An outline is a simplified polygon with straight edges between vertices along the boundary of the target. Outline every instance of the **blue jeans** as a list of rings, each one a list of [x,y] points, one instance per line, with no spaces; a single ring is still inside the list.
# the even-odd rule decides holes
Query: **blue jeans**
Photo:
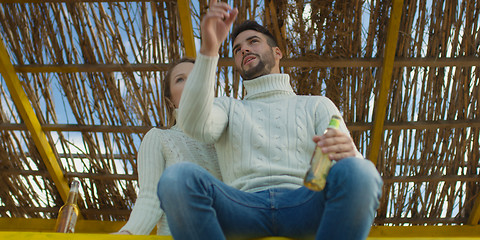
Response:
[[[162,208],[166,214],[169,226],[174,239],[179,240],[206,239],[210,240],[223,239],[247,239],[271,236],[281,236],[299,239],[336,239],[366,239],[374,219],[382,189],[382,181],[375,167],[370,161],[356,158],[345,158],[333,165],[329,173],[325,190],[318,192],[311,191],[303,186],[295,190],[281,189],[273,189],[252,193],[243,192],[228,186],[214,177],[201,167],[192,163],[184,162],[173,165],[167,168],[160,179],[157,192]]]

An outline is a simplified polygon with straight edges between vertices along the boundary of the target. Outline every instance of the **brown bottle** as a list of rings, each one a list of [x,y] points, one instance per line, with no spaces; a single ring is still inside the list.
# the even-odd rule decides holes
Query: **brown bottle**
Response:
[[[320,191],[324,189],[326,183],[326,179],[329,171],[332,165],[332,162],[328,156],[328,154],[324,154],[319,146],[316,147],[312,156],[310,164],[310,168],[307,172],[304,179],[304,185],[311,190],[316,191]],[[329,129],[338,129],[341,121],[341,116],[333,115],[325,133]]]
[[[77,203],[79,192],[79,186],[80,182],[76,179],[72,181],[69,192],[67,201],[60,209],[55,228],[56,232],[67,233],[73,233],[75,229],[76,222],[80,212]]]

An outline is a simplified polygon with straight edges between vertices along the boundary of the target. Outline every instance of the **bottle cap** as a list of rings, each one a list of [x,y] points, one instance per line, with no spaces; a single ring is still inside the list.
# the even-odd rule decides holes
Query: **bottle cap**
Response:
[[[328,128],[331,128],[338,129],[340,125],[341,117],[337,115],[332,115],[331,120],[329,124]]]
[[[70,191],[78,191],[80,183],[80,181],[79,180],[75,178],[76,179],[73,179],[70,185]]]

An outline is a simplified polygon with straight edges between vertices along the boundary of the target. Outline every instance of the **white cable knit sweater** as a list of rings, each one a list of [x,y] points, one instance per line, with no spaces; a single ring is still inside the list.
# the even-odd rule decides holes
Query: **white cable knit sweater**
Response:
[[[203,167],[219,179],[221,179],[217,158],[213,145],[205,144],[192,139],[186,135],[176,126],[170,129],[164,130],[157,128],[152,129],[144,136],[139,149],[137,161],[139,184],[139,192],[135,204],[128,221],[121,230],[126,230],[136,235],[148,235],[157,223],[157,235],[170,235],[170,233],[165,215],[160,208],[160,203],[157,196],[157,185],[161,175],[165,168],[175,163],[183,161],[193,162]]]
[[[214,99],[214,87],[218,57],[210,57],[199,54],[185,86],[181,100],[177,119],[179,125],[185,132],[194,138],[209,143],[215,143],[223,180],[227,184],[243,191],[252,192],[260,191],[271,188],[280,188],[295,189],[303,185],[303,178],[308,168],[315,145],[311,138],[315,135],[321,135],[327,127],[332,114],[340,114],[337,108],[328,98],[320,96],[298,96],[293,92],[289,80],[289,75],[283,74],[271,74],[243,82],[247,94],[243,100],[224,97]],[[339,129],[348,132],[343,120]]]

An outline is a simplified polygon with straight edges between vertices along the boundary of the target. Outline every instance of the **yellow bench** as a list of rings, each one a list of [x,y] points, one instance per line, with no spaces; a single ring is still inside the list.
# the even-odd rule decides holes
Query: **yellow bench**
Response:
[[[78,220],[76,227],[76,233],[70,234],[52,233],[55,223],[55,219],[46,219],[4,218],[0,218],[0,239],[26,240],[35,239],[43,239],[47,240],[60,239],[85,240],[102,239],[112,239],[172,240],[173,238],[169,236],[146,235],[142,236],[120,235],[114,235],[108,234],[119,230],[126,222],[117,222],[90,220]],[[435,239],[465,240],[480,239],[480,225],[458,225],[456,226],[373,226],[369,235],[369,240],[398,240],[403,239],[407,240],[420,239],[424,240]],[[278,237],[268,237],[261,240],[288,240],[288,238]]]
[[[173,238],[169,236],[143,235],[121,235],[103,234],[81,233],[66,234],[62,233],[44,232],[12,232],[8,231],[2,232],[0,230],[0,239],[28,240],[34,239],[39,240],[95,240],[97,239],[114,240],[173,240]],[[379,237],[369,237],[368,240],[436,240],[440,239],[451,240],[465,240],[480,239],[480,236],[476,238],[472,237],[418,237],[414,238],[408,237],[389,237],[385,238]],[[289,238],[277,237],[269,237],[265,238],[260,239],[262,240],[286,240]]]

